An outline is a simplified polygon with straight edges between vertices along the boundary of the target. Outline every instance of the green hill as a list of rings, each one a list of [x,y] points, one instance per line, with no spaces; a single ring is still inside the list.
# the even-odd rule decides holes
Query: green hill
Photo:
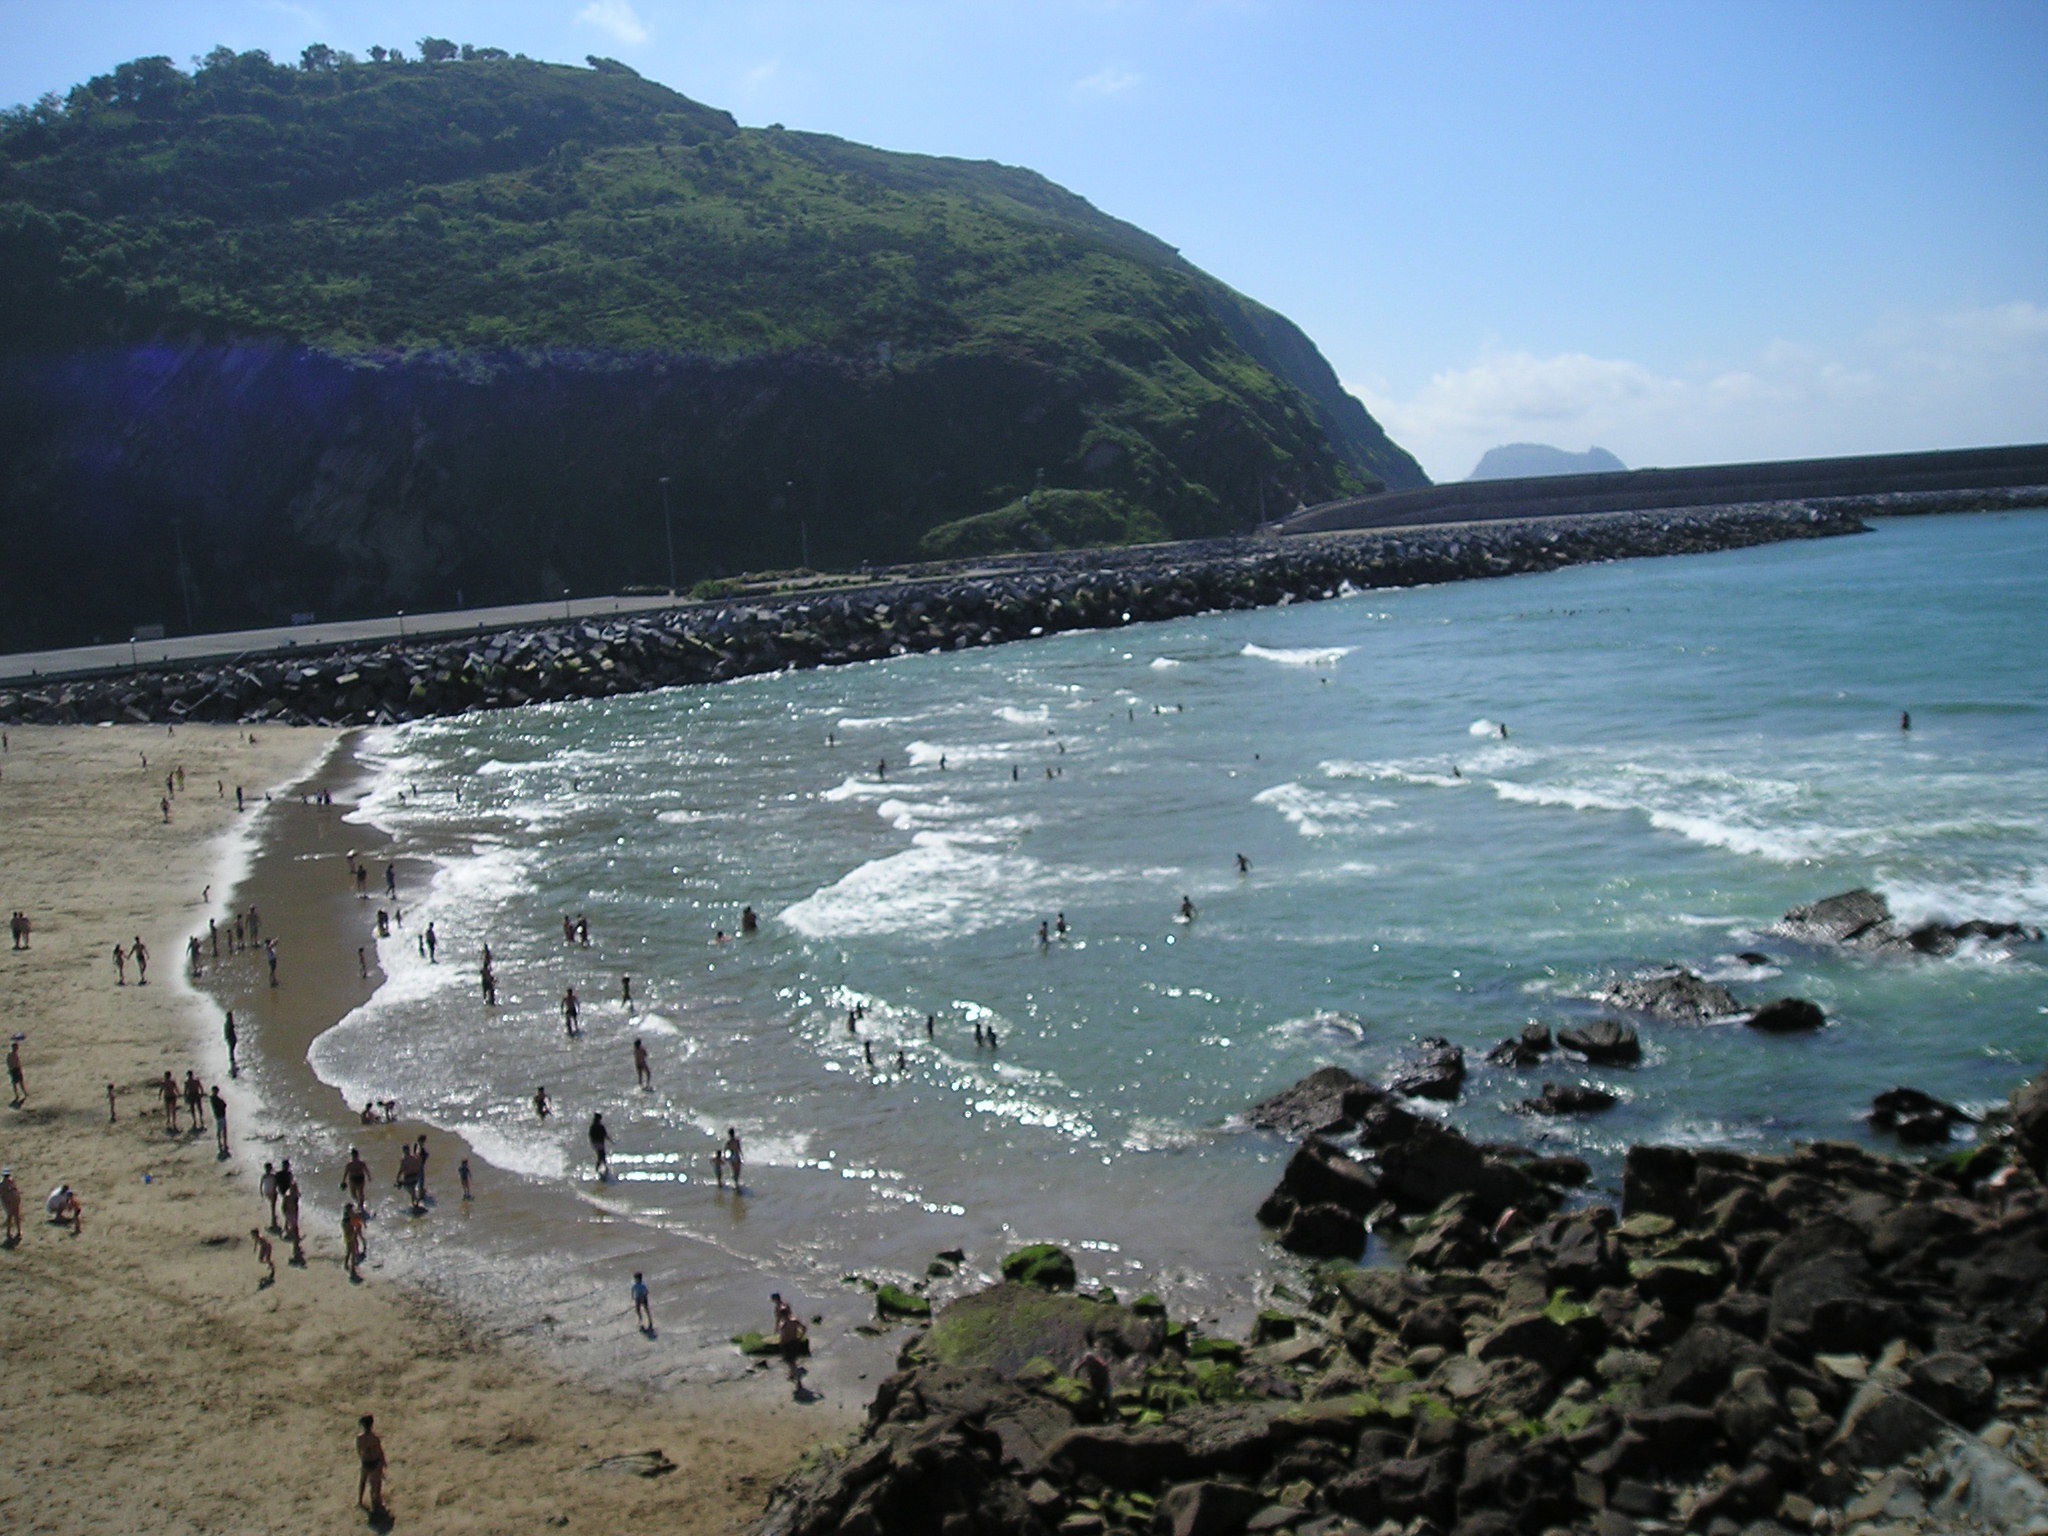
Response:
[[[140,60],[0,119],[0,431],[0,527],[54,563],[1,581],[6,644],[121,630],[129,622],[218,623],[453,601],[508,600],[667,578],[658,478],[669,476],[684,579],[749,566],[897,558],[949,543],[948,525],[978,516],[970,546],[1013,524],[1038,543],[1067,527],[1129,538],[1226,532],[1306,500],[1424,482],[1292,324],[1189,265],[1168,246],[1027,170],[896,153],[778,128],[755,131],[605,59],[584,70],[474,50],[436,62],[352,59],[313,48],[297,68],[219,49],[188,76],[163,59]],[[1039,485],[1088,493],[1088,518],[1048,524],[984,518]],[[96,586],[49,581],[82,560]],[[270,546],[260,565],[240,552],[250,537]],[[188,579],[174,580],[182,528]]]

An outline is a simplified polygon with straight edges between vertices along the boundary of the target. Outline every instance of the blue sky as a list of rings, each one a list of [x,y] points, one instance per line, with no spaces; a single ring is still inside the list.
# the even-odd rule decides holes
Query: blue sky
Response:
[[[433,0],[354,4],[304,0],[0,0],[0,99],[22,102],[144,53],[188,60],[219,42],[290,58],[315,39],[356,51],[436,34],[565,61],[605,53],[751,124],[778,122],[896,148],[1024,163],[1179,246],[1190,259],[1303,324],[1347,382],[1437,479],[1462,477],[1485,447],[1511,439],[1609,447],[1633,465],[2048,440],[2048,5],[1967,0],[1571,3],[1342,0],[733,0]]]

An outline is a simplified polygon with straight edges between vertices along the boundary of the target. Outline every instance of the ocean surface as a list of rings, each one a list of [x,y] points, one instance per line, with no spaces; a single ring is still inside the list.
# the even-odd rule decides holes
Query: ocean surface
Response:
[[[1622,1148],[1642,1139],[1765,1149],[1812,1137],[1876,1140],[1857,1118],[1875,1092],[1903,1082],[1981,1109],[2040,1067],[2048,1039],[2048,954],[1983,951],[1930,961],[1815,953],[1770,933],[1785,909],[1864,883],[1885,891],[1900,915],[2048,920],[2048,512],[1890,520],[1865,536],[1400,591],[614,699],[411,724],[368,737],[376,784],[361,812],[439,865],[430,889],[401,890],[406,926],[379,948],[384,988],[316,1042],[311,1064],[328,1083],[463,1134],[495,1166],[823,1287],[847,1271],[915,1277],[936,1250],[1051,1238],[1077,1248],[1087,1272],[1202,1304],[1277,1262],[1251,1217],[1288,1148],[1238,1121],[1248,1103],[1328,1061],[1383,1079],[1428,1035],[1466,1046],[1473,1075],[1449,1118],[1475,1134],[1580,1152],[1611,1180]],[[1607,979],[1666,961],[1687,964],[1753,1002],[1788,994],[1818,1000],[1832,1022],[1818,1037],[1763,1038],[1737,1024],[1640,1023],[1647,1055],[1637,1070],[1489,1068],[1483,1051],[1528,1023],[1594,1018]],[[1543,1080],[1596,1082],[1623,1096],[1610,1114],[1558,1123],[1516,1112]],[[745,1138],[747,1199],[718,1192],[709,1155],[728,1125]],[[615,1179],[592,1179],[584,1128],[599,1110],[616,1136]],[[484,1008],[475,972],[482,943],[496,955],[502,1006]],[[654,1091],[634,1090],[633,1038],[652,1052]],[[575,985],[585,1033],[566,1038],[558,1002]],[[564,944],[562,917],[587,915],[591,945]],[[543,1125],[530,1101],[544,1083],[558,1112]],[[735,938],[743,903],[760,913],[759,933]],[[415,947],[432,919],[441,963]]]

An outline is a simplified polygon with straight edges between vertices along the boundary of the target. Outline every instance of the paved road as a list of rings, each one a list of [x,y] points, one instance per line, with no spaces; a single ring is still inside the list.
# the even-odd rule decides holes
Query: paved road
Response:
[[[173,661],[210,660],[299,647],[427,635],[448,635],[526,624],[667,608],[678,601],[664,595],[594,598],[210,634],[115,644],[0,655],[0,680],[58,677]]]

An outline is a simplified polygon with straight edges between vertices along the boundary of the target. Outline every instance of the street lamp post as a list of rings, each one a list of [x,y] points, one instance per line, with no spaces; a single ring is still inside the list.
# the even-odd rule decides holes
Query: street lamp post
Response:
[[[570,589],[564,586],[562,593],[565,609],[565,622],[571,621],[573,617],[570,600]]]
[[[405,611],[401,607],[397,612],[398,636],[402,642],[405,638],[405,627],[404,623],[405,615]]]
[[[662,496],[668,565],[668,587],[671,600],[677,596],[677,580],[670,494],[670,477],[665,475],[658,478]]]

